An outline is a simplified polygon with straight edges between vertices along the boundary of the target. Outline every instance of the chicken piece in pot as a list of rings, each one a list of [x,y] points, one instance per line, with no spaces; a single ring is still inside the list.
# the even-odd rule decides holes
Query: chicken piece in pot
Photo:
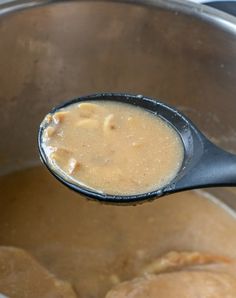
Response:
[[[25,251],[21,249],[12,247],[2,247],[0,249],[0,293],[7,297],[16,298],[26,297],[39,298],[76,298],[77,296],[69,283],[59,280],[42,266],[29,254]]]
[[[185,298],[220,298],[224,297],[231,298],[236,298],[236,274],[233,274],[232,266],[234,267],[233,263],[227,258],[219,256],[213,256],[206,254],[202,254],[195,252],[183,252],[179,253],[175,252],[171,252],[159,258],[143,270],[144,276],[133,280],[121,283],[108,293],[106,298],[142,298],[146,297],[151,298],[174,298],[178,297]],[[229,266],[230,270],[227,270]]]

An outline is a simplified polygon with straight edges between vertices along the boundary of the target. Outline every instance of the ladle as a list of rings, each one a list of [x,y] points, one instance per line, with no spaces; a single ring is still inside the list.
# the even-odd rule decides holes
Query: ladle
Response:
[[[42,145],[42,135],[46,126],[44,122],[40,125],[38,136],[38,144],[41,159],[49,170],[58,180],[71,189],[89,198],[108,203],[132,204],[174,193],[186,190],[209,187],[224,186],[236,186],[236,155],[227,152],[215,145],[202,134],[191,121],[180,112],[174,108],[162,102],[139,95],[133,95],[117,93],[104,93],[81,97],[68,101],[52,109],[52,114],[63,108],[75,103],[90,101],[107,100],[127,103],[133,105],[138,106],[160,117],[169,123],[178,133],[183,143],[184,149],[184,159],[181,167],[177,175],[168,185],[150,192],[134,195],[111,195],[90,189],[78,184],[73,183],[67,180],[51,166]]]

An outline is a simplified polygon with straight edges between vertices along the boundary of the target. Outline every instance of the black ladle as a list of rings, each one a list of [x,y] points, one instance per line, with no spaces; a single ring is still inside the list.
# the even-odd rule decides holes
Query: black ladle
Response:
[[[42,146],[42,134],[47,125],[43,121],[40,126],[38,136],[38,143],[40,155],[43,162],[52,174],[65,185],[71,189],[90,198],[100,201],[110,203],[136,203],[181,191],[205,187],[228,186],[236,186],[236,156],[219,148],[208,140],[194,125],[190,120],[177,110],[161,102],[139,95],[134,95],[115,93],[103,93],[77,98],[66,102],[54,108],[51,112],[52,114],[60,109],[79,102],[104,100],[122,102],[141,107],[150,112],[160,117],[169,123],[178,133],[183,143],[184,149],[184,158],[182,166],[177,175],[169,184],[161,188],[151,192],[134,195],[111,195],[90,189],[80,185],[68,181],[51,167],[47,156]]]

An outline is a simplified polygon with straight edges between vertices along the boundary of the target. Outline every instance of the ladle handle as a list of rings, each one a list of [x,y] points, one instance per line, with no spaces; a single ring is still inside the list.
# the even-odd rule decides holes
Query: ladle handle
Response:
[[[219,148],[208,140],[204,140],[204,151],[199,161],[189,170],[185,176],[176,183],[173,191],[180,191],[180,190],[197,188],[219,186],[236,186],[236,155],[230,153],[223,150]]]
[[[217,9],[232,15],[235,16],[236,16],[236,0],[230,0],[232,1],[224,0],[191,0],[194,2],[200,3]]]

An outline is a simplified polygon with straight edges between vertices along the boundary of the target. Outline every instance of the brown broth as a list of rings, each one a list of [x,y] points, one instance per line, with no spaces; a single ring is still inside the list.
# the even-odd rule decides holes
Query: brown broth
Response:
[[[52,168],[68,180],[108,194],[125,195],[143,193],[161,188],[175,178],[182,164],[183,158],[183,145],[177,132],[167,122],[145,110],[128,104],[113,102],[97,101],[74,104],[46,117],[47,126],[43,135],[43,147],[47,155]]]

